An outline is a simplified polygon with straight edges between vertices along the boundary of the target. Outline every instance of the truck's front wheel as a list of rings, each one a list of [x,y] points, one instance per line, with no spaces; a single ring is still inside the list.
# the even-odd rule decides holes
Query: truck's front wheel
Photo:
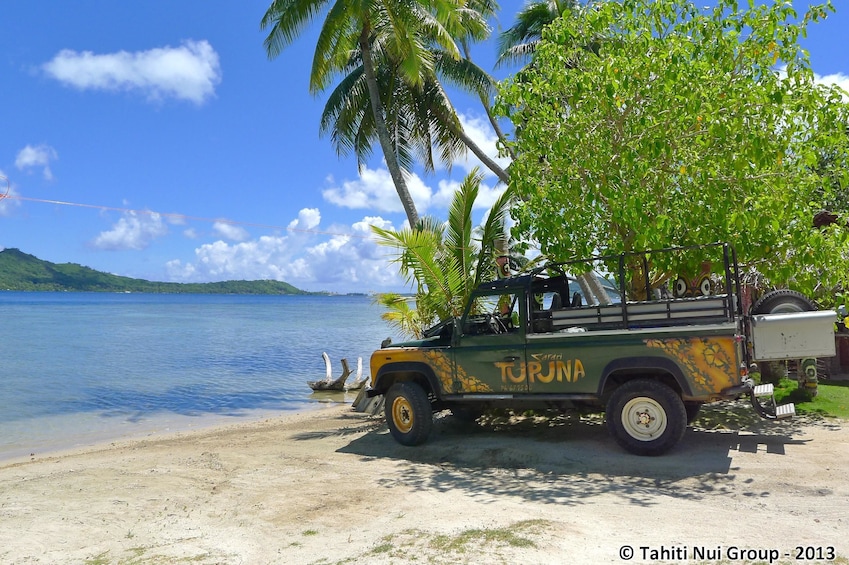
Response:
[[[386,394],[385,413],[387,422],[390,432],[394,439],[403,445],[412,446],[421,444],[426,440],[431,430],[433,422],[433,415],[431,405],[427,395],[420,385],[412,382],[400,382],[392,385]]]
[[[630,452],[640,455],[660,455],[675,445],[682,437],[686,428],[687,417],[684,405],[679,395],[664,383],[646,379],[638,379],[623,384],[612,393],[606,408],[606,418],[609,430],[618,444]]]

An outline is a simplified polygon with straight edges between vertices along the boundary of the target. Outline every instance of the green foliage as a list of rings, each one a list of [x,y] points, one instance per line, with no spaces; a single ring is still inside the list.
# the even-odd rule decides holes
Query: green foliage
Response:
[[[0,290],[33,291],[134,292],[157,293],[230,294],[260,294],[264,295],[309,294],[285,282],[269,280],[255,281],[232,281],[208,283],[171,283],[157,282],[118,276],[98,271],[76,264],[56,264],[42,260],[13,248],[0,251]]]
[[[447,223],[442,223],[433,218],[424,218],[415,229],[387,230],[373,226],[379,244],[394,248],[398,253],[394,260],[406,282],[415,288],[415,309],[411,308],[407,300],[399,295],[381,295],[377,300],[390,310],[382,316],[404,333],[418,337],[425,328],[440,320],[461,315],[472,291],[483,279],[495,276],[495,241],[504,236],[504,223],[512,195],[509,189],[494,203],[483,225],[475,229],[472,224],[472,208],[477,197],[482,176],[476,168],[466,178],[452,200]]]
[[[819,380],[817,396],[812,397],[804,391],[799,389],[797,382],[787,378],[783,378],[775,390],[775,395],[777,403],[795,402],[797,413],[849,419],[849,381],[843,380]]]
[[[538,241],[544,254],[559,261],[593,255],[722,241],[733,243],[743,264],[757,268],[775,285],[788,285],[809,294],[821,283],[831,289],[849,281],[845,208],[839,222],[822,229],[812,229],[813,215],[849,186],[847,170],[849,107],[840,88],[816,85],[806,52],[797,44],[811,23],[826,18],[832,4],[812,7],[800,18],[788,2],[757,4],[740,11],[735,0],[720,0],[714,9],[701,9],[691,2],[678,0],[627,0],[620,2],[601,2],[557,20],[545,29],[531,65],[502,85],[498,111],[514,120],[516,157],[510,175],[520,203],[512,212],[517,221],[514,237]]]
[[[419,317],[419,311],[412,307],[410,297],[395,293],[382,293],[375,296],[374,302],[384,307],[387,310],[381,314],[381,318],[395,328],[402,334],[420,338],[425,324]]]
[[[450,167],[457,158],[466,153],[466,147],[457,133],[463,128],[435,72],[421,78],[421,84],[415,85],[398,78],[394,61],[384,61],[376,66],[376,76],[386,116],[386,123],[400,165],[406,171],[412,171],[417,162],[427,171],[433,171],[439,161]],[[351,69],[330,94],[321,117],[320,130],[321,134],[329,134],[338,155],[356,154],[360,168],[365,165],[377,140],[376,126],[360,54],[356,53],[350,64]],[[436,69],[446,69],[442,74],[458,73],[461,80],[465,80],[469,90],[484,92],[495,87],[488,75],[464,59],[458,61],[435,49],[433,55]]]

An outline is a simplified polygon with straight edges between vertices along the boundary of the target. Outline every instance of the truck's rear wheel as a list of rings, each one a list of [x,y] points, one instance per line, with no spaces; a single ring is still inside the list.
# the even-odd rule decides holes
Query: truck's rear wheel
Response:
[[[392,385],[386,395],[385,411],[386,419],[390,432],[394,439],[403,445],[412,446],[421,444],[426,440],[432,428],[433,422],[433,415],[430,401],[421,386],[412,382],[400,382]]]
[[[664,383],[646,379],[638,379],[626,383],[614,390],[607,405],[606,418],[609,430],[618,444],[630,452],[640,455],[659,455],[667,451],[681,439],[686,428],[687,417],[684,405],[679,395]]]

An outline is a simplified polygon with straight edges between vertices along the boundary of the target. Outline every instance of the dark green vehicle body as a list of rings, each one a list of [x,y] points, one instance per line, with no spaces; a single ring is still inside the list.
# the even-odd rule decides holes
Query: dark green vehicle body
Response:
[[[748,321],[737,298],[741,293],[733,251],[726,245],[706,246],[719,254],[719,275],[713,274],[709,294],[696,296],[686,291],[675,297],[645,292],[649,300],[628,301],[626,291],[616,288],[608,291],[616,302],[584,304],[589,301],[562,266],[547,266],[545,271],[483,283],[475,290],[462,317],[445,321],[428,331],[424,339],[393,344],[375,351],[371,359],[372,385],[368,395],[386,395],[386,417],[395,439],[411,446],[427,439],[433,411],[449,408],[457,415],[475,416],[490,407],[568,409],[576,406],[606,410],[612,433],[625,448],[639,454],[659,454],[674,446],[702,403],[738,397],[755,389],[747,374],[751,360],[748,345]],[[627,256],[620,256],[620,279],[637,287],[623,272]],[[776,417],[762,408],[763,416]],[[653,252],[643,252],[641,260]]]

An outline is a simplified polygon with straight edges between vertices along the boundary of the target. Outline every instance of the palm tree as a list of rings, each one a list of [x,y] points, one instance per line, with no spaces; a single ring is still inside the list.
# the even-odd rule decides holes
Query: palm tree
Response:
[[[359,52],[374,124],[374,128],[391,176],[411,226],[418,224],[418,214],[406,183],[386,120],[386,109],[383,105],[375,61],[398,61],[396,71],[402,79],[415,86],[421,85],[424,77],[433,72],[434,63],[429,46],[435,45],[452,56],[459,58],[459,51],[452,34],[459,35],[477,34],[486,26],[479,12],[468,10],[451,0],[423,0],[410,2],[398,0],[379,0],[372,2],[354,2],[347,0],[291,0],[274,0],[262,18],[261,29],[271,28],[264,42],[268,56],[273,59],[298,36],[303,27],[326,11],[315,51],[310,78],[310,91],[315,94],[327,88],[333,76],[349,68],[352,53]]]
[[[466,59],[456,59],[438,50],[433,51],[436,72],[424,76],[420,85],[413,85],[399,77],[394,61],[382,61],[377,67],[377,78],[389,132],[402,169],[409,171],[417,160],[427,171],[435,168],[434,149],[439,154],[438,159],[450,167],[457,156],[469,149],[504,182],[508,181],[507,173],[465,133],[454,108],[437,75],[443,75],[446,80],[483,96],[494,88],[492,78],[481,69]],[[339,154],[355,153],[361,167],[370,155],[376,132],[375,124],[359,54],[355,53],[348,65],[349,72],[330,94],[321,119],[320,131],[329,135]]]
[[[401,330],[418,335],[427,326],[438,320],[461,315],[471,293],[483,279],[495,271],[495,255],[496,243],[505,233],[505,221],[512,198],[512,191],[508,188],[491,208],[484,224],[475,229],[472,220],[472,209],[478,193],[482,176],[476,168],[465,179],[452,201],[447,222],[443,223],[431,218],[423,218],[419,225],[421,229],[387,230],[372,226],[380,244],[396,249],[397,255],[394,259],[406,281],[416,287],[416,309],[411,308],[399,295],[386,295],[377,300],[391,309],[383,317]]]
[[[531,58],[541,37],[544,28],[565,13],[579,7],[579,0],[539,0],[528,4],[517,14],[515,24],[500,35],[498,41],[498,55],[497,65],[508,63],[525,63]]]
[[[377,66],[377,79],[387,127],[401,167],[409,172],[418,161],[428,172],[434,170],[438,160],[450,165],[464,149],[460,140],[443,124],[433,120],[431,107],[440,101],[434,83],[429,80],[417,89],[401,79],[391,61]],[[339,155],[354,153],[361,168],[371,155],[376,135],[376,126],[365,78],[365,73],[358,53],[352,59],[349,72],[329,95],[320,122],[320,133],[331,135],[331,140]]]

